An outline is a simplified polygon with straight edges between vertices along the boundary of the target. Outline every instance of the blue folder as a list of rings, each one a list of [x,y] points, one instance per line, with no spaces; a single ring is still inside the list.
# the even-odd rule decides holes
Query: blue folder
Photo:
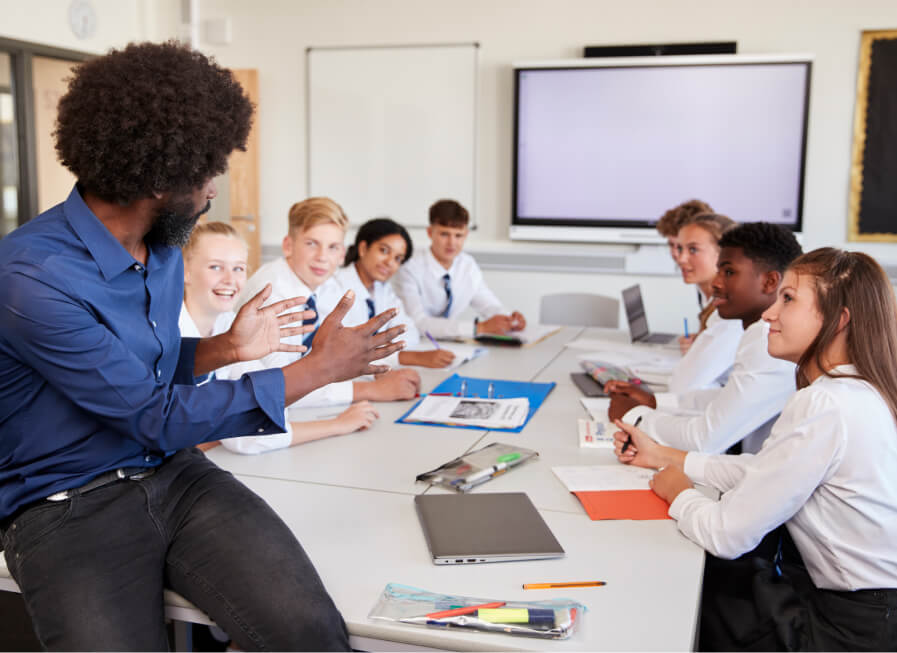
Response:
[[[455,374],[445,380],[433,389],[431,394],[444,394],[455,395],[460,392],[462,381],[467,383],[465,396],[471,397],[488,398],[488,385],[493,384],[493,399],[525,397],[529,400],[529,410],[525,422],[520,427],[503,429],[485,429],[480,426],[450,425],[451,424],[406,421],[406,417],[414,410],[423,398],[412,406],[407,412],[397,419],[396,423],[421,425],[420,424],[452,428],[483,430],[517,433],[521,432],[555,386],[555,382],[547,383],[538,383],[464,377]]]

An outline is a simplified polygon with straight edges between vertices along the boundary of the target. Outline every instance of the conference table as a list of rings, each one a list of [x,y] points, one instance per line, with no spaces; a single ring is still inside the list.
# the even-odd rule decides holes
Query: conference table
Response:
[[[614,463],[611,450],[579,448],[576,418],[587,416],[569,373],[578,371],[577,356],[584,352],[564,346],[581,337],[626,341],[622,332],[566,326],[538,343],[520,348],[490,347],[489,353],[452,371],[421,369],[422,392],[427,392],[452,373],[473,377],[557,383],[549,396],[520,434],[394,423],[414,402],[378,403],[380,418],[371,429],[255,456],[238,455],[218,446],[206,455],[233,473],[268,502],[288,524],[309,554],[347,623],[354,648],[368,650],[690,650],[694,645],[704,558],[703,551],[680,534],[672,520],[637,521],[625,520],[591,521],[579,503],[551,472],[552,466]],[[476,488],[472,492],[526,492],[567,553],[563,559],[460,565],[433,565],[412,501],[416,494],[449,491],[415,481],[416,475],[493,441],[536,449],[540,456]],[[543,600],[569,597],[587,606],[576,632],[567,640],[548,640],[448,629],[436,629],[371,619],[368,615],[388,583],[399,583],[435,592],[499,600]],[[522,583],[603,580],[605,587],[524,591]]]

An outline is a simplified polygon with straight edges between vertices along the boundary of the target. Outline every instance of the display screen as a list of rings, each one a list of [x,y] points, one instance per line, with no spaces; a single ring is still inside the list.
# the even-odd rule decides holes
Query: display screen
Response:
[[[514,156],[513,225],[651,228],[666,210],[692,197],[706,201],[717,211],[739,221],[771,221],[800,231],[810,70],[809,60],[780,62],[653,65],[563,68],[516,68],[516,126]]]

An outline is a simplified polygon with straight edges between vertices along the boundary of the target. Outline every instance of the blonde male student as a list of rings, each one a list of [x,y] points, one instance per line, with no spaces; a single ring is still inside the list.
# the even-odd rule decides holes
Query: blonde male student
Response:
[[[244,240],[231,225],[219,222],[209,222],[196,227],[183,249],[184,265],[184,301],[179,319],[181,337],[210,337],[227,331],[234,319],[237,299],[247,279],[248,248]],[[345,434],[370,427],[379,416],[375,408],[366,400],[352,405],[335,418],[309,421],[290,421],[286,418],[286,432],[277,434],[228,438],[221,442],[225,448],[238,453],[253,454],[287,447],[327,437]],[[209,375],[224,379],[239,377],[226,367]],[[215,442],[198,445],[202,449],[208,449],[219,444]]]
[[[397,291],[418,329],[437,338],[468,338],[483,334],[501,334],[524,329],[526,325],[525,317],[517,311],[509,313],[486,284],[481,271],[473,257],[462,250],[468,234],[469,212],[455,200],[444,199],[436,202],[429,208],[429,225],[427,233],[431,241],[430,247],[416,253],[397,273]],[[471,321],[459,317],[470,307],[479,316]]]
[[[298,296],[307,296],[307,307],[318,314],[313,322],[316,329],[326,317],[318,306],[335,306],[343,294],[340,284],[331,278],[346,255],[344,241],[348,220],[341,207],[331,199],[324,197],[313,197],[294,204],[289,211],[289,230],[282,243],[283,256],[262,266],[247,282],[237,304],[245,302],[270,283],[273,288],[268,303],[284,298]],[[364,400],[387,401],[412,399],[419,392],[420,378],[415,370],[401,369],[380,374],[372,380],[358,380],[329,384],[305,396],[289,408],[311,408],[343,404]],[[285,366],[306,354],[275,352],[258,361],[238,365],[231,368],[232,373],[241,374],[247,371]],[[312,350],[316,330],[304,336],[286,340],[292,344],[303,344]]]

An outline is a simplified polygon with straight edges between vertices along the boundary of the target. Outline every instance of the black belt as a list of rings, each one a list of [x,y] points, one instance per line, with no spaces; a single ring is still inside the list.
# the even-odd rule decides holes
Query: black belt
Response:
[[[12,514],[7,517],[0,519],[0,529],[6,530],[17,517],[33,507],[49,502],[55,503],[68,500],[77,495],[83,494],[121,480],[139,480],[151,476],[156,468],[130,467],[125,467],[103,473],[81,486],[57,492],[43,499],[28,503],[16,509]]]

